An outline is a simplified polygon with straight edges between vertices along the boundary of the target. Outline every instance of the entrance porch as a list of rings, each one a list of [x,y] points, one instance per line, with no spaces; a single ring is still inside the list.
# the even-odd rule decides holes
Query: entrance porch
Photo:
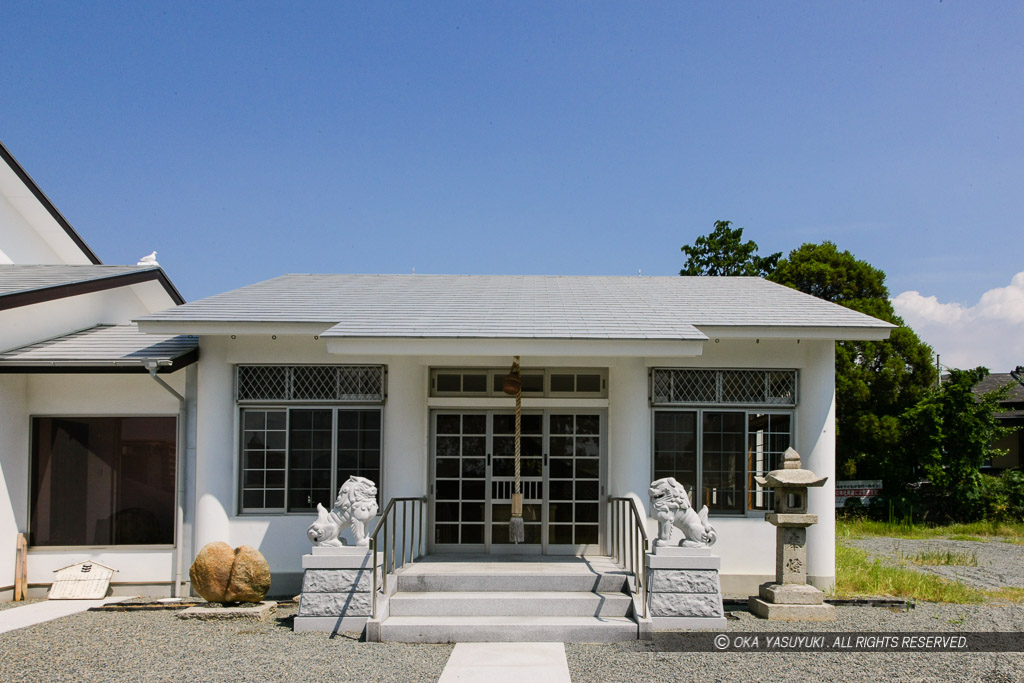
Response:
[[[426,555],[396,571],[375,616],[366,623],[366,637],[372,641],[417,642],[527,641],[577,642],[608,642],[638,639],[649,627],[649,620],[644,619],[642,605],[635,593],[637,576],[622,568],[613,558],[603,555],[570,556],[506,554]]]

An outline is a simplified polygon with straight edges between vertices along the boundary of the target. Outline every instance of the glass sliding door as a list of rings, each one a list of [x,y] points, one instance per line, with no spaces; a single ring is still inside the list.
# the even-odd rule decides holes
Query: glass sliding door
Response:
[[[486,520],[488,439],[487,428],[488,416],[484,414],[436,413],[435,417],[434,500],[434,544],[440,549],[447,547],[479,552],[485,549],[485,524]]]
[[[491,533],[490,540],[492,552],[540,553],[542,536],[544,492],[543,469],[544,415],[535,413],[524,413],[521,418],[520,463],[520,484],[523,495],[524,543],[515,544],[510,540],[509,526],[512,498],[515,488],[515,413],[492,413],[490,417],[491,429],[491,451],[493,455],[491,475]]]
[[[600,502],[603,485],[604,438],[603,431],[604,418],[601,412],[547,411],[524,411],[521,424],[520,482],[524,498],[524,543],[512,544],[508,532],[515,478],[514,413],[510,411],[443,411],[432,413],[432,549],[436,552],[482,552],[574,554],[599,552],[603,511]]]
[[[601,422],[599,414],[561,414],[549,414],[549,442],[550,454],[548,507],[549,519],[547,544],[565,552],[580,550],[595,552],[599,543],[601,456]]]

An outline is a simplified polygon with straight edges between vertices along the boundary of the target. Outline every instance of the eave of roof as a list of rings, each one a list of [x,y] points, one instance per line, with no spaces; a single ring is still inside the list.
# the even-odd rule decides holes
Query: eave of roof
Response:
[[[1,265],[0,269],[6,272],[23,273],[26,280],[30,280],[32,273],[49,272],[66,275],[62,278],[57,278],[51,283],[0,292],[0,311],[75,296],[153,281],[158,282],[176,305],[184,304],[184,299],[160,267],[153,267],[43,264],[45,265]]]
[[[135,324],[123,325],[101,325],[26,345],[0,354],[0,373],[148,373],[151,367],[160,373],[174,372],[197,361],[199,356],[198,338],[186,335],[148,335],[140,332]]]
[[[74,243],[93,264],[101,265],[102,261],[98,257],[29,175],[5,146],[0,141],[0,156],[39,202],[60,226]]]

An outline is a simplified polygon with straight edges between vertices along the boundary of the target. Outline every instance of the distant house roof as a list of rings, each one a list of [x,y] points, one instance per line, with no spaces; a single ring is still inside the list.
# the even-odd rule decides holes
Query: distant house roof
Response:
[[[719,329],[793,328],[809,331],[826,329],[835,338],[885,338],[894,325],[762,279],[747,277],[664,277],[290,274],[139,318],[144,330],[209,333],[217,325],[276,323],[316,323],[323,326],[322,336],[342,338],[420,338],[670,340],[702,341]]]
[[[977,394],[987,393],[1009,385],[1011,387],[1007,396],[1000,404],[1007,409],[998,415],[1003,418],[1017,418],[1024,417],[1024,387],[1008,373],[991,373],[971,389]]]
[[[0,264],[0,310],[12,308],[155,280],[161,284],[175,304],[184,303],[184,299],[159,267],[44,264],[40,265]]]
[[[174,372],[198,360],[198,338],[186,335],[154,335],[141,333],[135,324],[122,325],[101,325],[0,353],[0,373],[75,372],[99,373],[118,372],[148,372],[148,364],[155,363],[158,372]]]
[[[28,189],[39,203],[64,231],[88,260],[98,265],[102,262],[45,194],[17,161],[7,148],[0,141],[0,157]]]

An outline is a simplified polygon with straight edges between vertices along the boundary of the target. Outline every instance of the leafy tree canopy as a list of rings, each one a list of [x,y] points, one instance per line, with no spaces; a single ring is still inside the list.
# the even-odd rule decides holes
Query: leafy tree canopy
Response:
[[[699,236],[693,245],[686,245],[681,248],[687,259],[679,275],[690,276],[766,276],[774,270],[783,252],[763,257],[757,256],[758,246],[754,241],[742,241],[743,228],[731,228],[731,221],[716,221],[714,231],[706,236]]]
[[[917,403],[936,382],[932,351],[894,312],[883,272],[827,241],[819,244],[805,244],[790,252],[788,258],[781,260],[769,279],[897,325],[886,341],[839,341],[836,348],[837,444],[837,476],[841,478],[885,478],[887,488],[900,486],[910,480],[902,451],[897,448],[901,439],[900,419],[903,413]]]
[[[839,251],[834,243],[826,241],[819,244],[807,243],[790,252],[789,256],[780,262],[768,279],[787,285],[809,294],[878,317],[880,313],[888,321],[895,317],[889,298],[884,272],[855,257],[848,251]],[[872,308],[870,312],[863,308]]]
[[[906,460],[916,463],[931,482],[933,492],[938,498],[938,509],[943,515],[958,521],[970,521],[982,515],[980,468],[991,458],[1002,454],[992,443],[1010,430],[1001,426],[995,415],[1000,409],[999,402],[1008,395],[1010,385],[978,396],[971,390],[989,374],[987,368],[979,367],[972,370],[952,370],[941,386],[932,389],[902,416],[902,449],[907,452]]]

